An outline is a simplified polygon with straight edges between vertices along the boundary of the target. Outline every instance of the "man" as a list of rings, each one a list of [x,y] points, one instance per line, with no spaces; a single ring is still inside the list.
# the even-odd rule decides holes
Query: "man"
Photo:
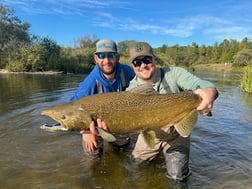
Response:
[[[147,82],[154,83],[154,89],[161,94],[168,93],[176,93],[187,90],[192,90],[202,98],[202,103],[196,108],[202,115],[209,115],[213,107],[213,102],[218,97],[218,93],[214,85],[210,82],[200,79],[184,69],[176,67],[158,68],[156,66],[156,58],[150,45],[145,42],[134,42],[129,48],[130,63],[132,63],[134,71],[136,75],[130,83],[130,86],[126,89],[129,90]],[[167,177],[174,180],[182,181],[190,175],[189,164],[190,141],[190,137],[181,137],[176,131],[173,126],[169,128],[155,129],[156,134],[155,145],[154,149],[150,149],[145,142],[142,134],[139,134],[135,147],[132,153],[133,158],[136,162],[151,161],[162,152],[163,152],[166,161]],[[105,129],[109,129],[104,122],[98,122],[99,126]],[[95,130],[94,133],[98,133]]]
[[[206,115],[210,113],[213,106],[213,102],[216,98],[218,93],[214,85],[207,81],[202,80],[183,69],[182,68],[174,67],[158,69],[156,66],[156,59],[152,48],[148,43],[142,42],[136,42],[129,48],[130,62],[132,63],[136,76],[130,83],[128,90],[146,82],[150,82],[154,84],[154,89],[160,93],[177,93],[186,90],[192,90],[203,99],[197,110],[204,115]],[[156,157],[161,152],[163,152],[165,158],[167,171],[167,177],[176,180],[183,180],[190,175],[189,166],[190,137],[182,137],[175,131],[174,127],[167,129],[157,129],[156,132],[157,136],[154,149],[149,149],[144,140],[142,134],[139,135],[134,149],[132,153],[133,157],[138,160],[145,160],[150,161]]]
[[[99,93],[104,93],[118,91],[124,91],[129,85],[130,80],[135,76],[134,72],[130,66],[123,64],[119,63],[120,55],[117,51],[117,46],[115,42],[111,40],[99,40],[96,44],[96,51],[93,56],[94,60],[96,64],[95,66],[88,76],[80,84],[74,95],[71,98],[71,100],[76,100],[83,97]],[[80,131],[83,135],[83,147],[84,151],[89,155],[98,155],[102,149],[102,143],[98,141],[101,139],[96,135],[87,131]],[[92,122],[90,128],[94,128],[94,122]],[[101,120],[98,119],[97,121],[100,126]],[[97,145],[100,144],[100,146]]]

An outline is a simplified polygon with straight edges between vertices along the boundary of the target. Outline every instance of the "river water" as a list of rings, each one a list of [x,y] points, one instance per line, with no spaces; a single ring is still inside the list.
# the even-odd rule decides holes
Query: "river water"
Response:
[[[101,189],[160,189],[169,188],[222,189],[226,188],[239,189],[252,188],[252,95],[241,92],[238,87],[240,77],[240,73],[204,72],[195,72],[196,75],[214,82],[220,91],[220,95],[215,104],[212,118],[200,116],[197,125],[192,134],[190,161],[190,166],[192,174],[185,183],[175,183],[168,180],[165,176],[164,158],[161,156],[149,164],[139,167],[131,163],[129,156],[134,146],[133,142],[127,149],[115,149],[106,143],[102,158],[92,166],[92,162],[85,159],[82,152],[81,137],[78,132],[48,132],[40,129],[40,125],[54,122],[48,117],[40,115],[41,110],[50,106],[67,102],[84,76],[80,75],[42,75],[20,74],[0,74],[0,168],[0,188],[26,189],[31,188],[37,189],[44,188],[60,189],[64,188]]]

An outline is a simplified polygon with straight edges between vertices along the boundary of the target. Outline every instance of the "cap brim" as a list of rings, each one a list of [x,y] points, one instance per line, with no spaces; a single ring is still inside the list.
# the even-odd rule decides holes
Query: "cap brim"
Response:
[[[95,53],[100,53],[109,52],[113,52],[117,53],[117,51],[95,51]]]
[[[148,54],[144,53],[142,54],[140,53],[139,55],[135,56],[130,59],[130,63],[132,63],[134,59],[135,59],[140,56],[150,56],[154,55],[150,53]]]

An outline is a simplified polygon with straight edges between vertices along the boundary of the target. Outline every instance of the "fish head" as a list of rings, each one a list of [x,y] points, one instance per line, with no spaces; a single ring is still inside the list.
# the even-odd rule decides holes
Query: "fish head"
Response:
[[[65,106],[68,104],[63,104],[65,105],[53,106],[55,107],[50,107],[46,109],[41,112],[42,115],[46,115],[50,117],[61,124],[61,125],[69,130],[75,130],[88,129],[90,124],[92,120],[88,113],[83,108],[78,105],[71,104],[71,106]]]

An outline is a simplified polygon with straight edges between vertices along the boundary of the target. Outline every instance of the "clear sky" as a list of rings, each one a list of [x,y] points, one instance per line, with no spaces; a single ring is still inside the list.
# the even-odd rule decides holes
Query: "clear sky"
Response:
[[[111,39],[117,42],[128,40],[146,41],[156,48],[165,44],[169,46],[177,44],[182,45],[190,45],[194,42],[200,45],[213,45],[215,41],[219,43],[226,39],[233,39],[240,41],[245,37],[252,39],[252,0],[153,0],[0,0],[1,3],[13,9],[20,20],[25,21],[31,24],[30,32],[35,35],[51,38],[59,44],[66,47],[74,45],[74,40],[88,35],[92,36],[94,34],[100,39]]]

